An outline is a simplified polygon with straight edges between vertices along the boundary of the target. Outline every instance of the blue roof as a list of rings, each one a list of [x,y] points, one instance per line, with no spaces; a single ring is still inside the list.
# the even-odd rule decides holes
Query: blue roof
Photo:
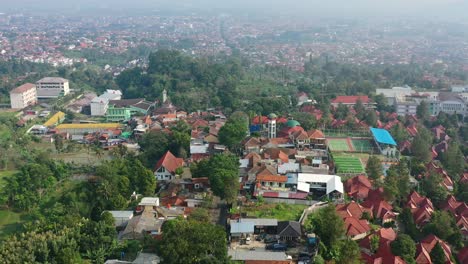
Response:
[[[381,144],[385,144],[392,145],[396,146],[397,144],[393,138],[387,130],[383,129],[374,128],[370,128],[371,132],[373,135],[376,141]]]

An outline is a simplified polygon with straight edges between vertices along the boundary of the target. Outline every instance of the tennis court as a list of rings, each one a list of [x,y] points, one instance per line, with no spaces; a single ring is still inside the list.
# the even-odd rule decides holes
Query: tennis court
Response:
[[[334,156],[333,159],[334,160],[337,171],[338,174],[349,173],[364,173],[364,170],[365,171],[360,159],[358,157],[350,156]]]
[[[327,138],[327,144],[331,152],[332,151],[351,151],[351,147],[348,143],[349,140],[345,138]]]
[[[370,141],[365,139],[353,139],[351,140],[354,150],[360,152],[368,152],[372,151],[374,147]]]

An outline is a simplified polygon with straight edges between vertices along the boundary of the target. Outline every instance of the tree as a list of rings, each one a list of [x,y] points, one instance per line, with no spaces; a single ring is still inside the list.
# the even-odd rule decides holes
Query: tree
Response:
[[[380,237],[377,235],[372,235],[370,239],[370,246],[371,252],[375,253],[378,249],[379,247]]]
[[[148,167],[153,167],[156,163],[164,154],[168,150],[171,143],[171,139],[166,133],[158,131],[152,131],[145,134],[138,142],[143,152],[140,156],[141,161]]]
[[[54,142],[54,144],[56,151],[60,153],[62,150],[64,146],[63,140],[64,140],[62,135],[58,134],[54,134],[53,136]]]
[[[341,120],[345,120],[345,119],[348,114],[349,110],[346,106],[341,103],[339,103],[337,108],[336,109],[334,114],[335,118]]]
[[[397,238],[396,240],[391,243],[391,248],[392,252],[394,255],[402,257],[407,263],[414,263],[414,260],[416,252],[416,245],[414,241],[413,241],[411,237],[405,234],[400,234]]]
[[[448,241],[449,243],[458,248],[462,245],[461,234],[459,229],[456,224],[454,217],[450,213],[446,211],[435,211],[432,215],[429,223],[424,226],[423,230],[424,234],[428,235],[429,234],[433,234],[440,238],[440,239]]]
[[[369,178],[370,178],[375,181],[379,180],[382,174],[382,167],[380,159],[376,156],[372,155],[373,156],[370,156],[366,165],[366,172]]]
[[[354,106],[354,110],[356,111],[356,117],[360,120],[362,120],[366,115],[366,110],[364,105],[363,104],[361,99],[359,98]],[[371,111],[374,112],[375,115],[375,111]]]
[[[317,121],[314,115],[313,115],[309,113],[297,112],[291,114],[293,118],[301,124],[301,127],[305,129],[306,130],[310,130],[316,127],[317,125]]]
[[[204,208],[196,208],[190,215],[188,219],[190,220],[207,223],[210,221],[210,216],[208,210]]]
[[[366,123],[370,126],[374,127],[378,125],[377,124],[378,118],[376,113],[375,110],[370,110],[366,112],[364,119]]]
[[[421,185],[422,189],[426,195],[428,197],[436,204],[438,204],[446,199],[448,193],[445,187],[442,186],[443,179],[441,175],[435,172],[430,172],[429,176],[425,178],[421,181]]]
[[[384,181],[384,194],[388,200],[401,201],[406,198],[410,191],[410,176],[408,167],[407,160],[403,159],[396,165],[392,165],[387,171],[387,175]]]
[[[446,258],[445,253],[439,242],[438,241],[430,253],[430,257],[433,264],[445,264],[446,262]]]
[[[417,160],[421,162],[427,163],[428,162],[432,159],[430,148],[432,144],[432,136],[429,131],[425,128],[421,127],[418,128],[418,133],[414,138],[413,140],[411,149],[412,153]]]
[[[234,202],[237,198],[239,188],[239,184],[238,180],[239,174],[238,169],[239,163],[238,159],[235,155],[229,154],[218,154],[213,156],[207,161],[198,163],[198,168],[196,173],[203,175],[209,178],[210,184],[214,194],[225,200],[229,203]]]
[[[462,145],[455,141],[452,141],[449,145],[448,149],[446,153],[442,153],[442,158],[441,160],[443,165],[447,172],[454,181],[458,181],[463,173],[465,168],[465,161],[464,156],[459,146]]]
[[[429,118],[429,107],[427,102],[423,100],[417,107],[416,112],[416,114],[419,119],[426,120]]]
[[[362,263],[361,258],[361,253],[358,245],[356,241],[351,240],[350,238],[345,238],[347,239],[341,240],[338,243],[337,250],[337,256],[333,259],[336,259],[336,263],[339,264],[358,264]]]
[[[310,216],[307,221],[306,225],[306,229],[317,234],[326,247],[330,249],[336,244],[339,239],[345,235],[345,230],[344,223],[342,219],[337,213],[333,204],[332,204],[320,209]]]
[[[163,264],[194,263],[205,263],[206,257],[212,257],[220,261],[220,263],[227,263],[226,233],[220,226],[216,226],[205,222],[192,221],[188,221],[181,219],[169,221],[163,226],[162,238],[158,246],[158,254],[161,258]]]
[[[220,143],[226,145],[229,149],[234,150],[240,146],[240,142],[245,138],[248,128],[244,121],[240,119],[229,119],[221,129],[220,129],[218,134]]]

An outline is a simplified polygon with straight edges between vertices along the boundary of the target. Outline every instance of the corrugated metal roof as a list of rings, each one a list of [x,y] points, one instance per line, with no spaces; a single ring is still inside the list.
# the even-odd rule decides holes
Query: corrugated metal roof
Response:
[[[122,125],[118,123],[98,123],[96,124],[62,124],[57,126],[56,128],[59,129],[84,129],[88,128],[92,129],[101,128],[106,129],[114,128],[118,128],[122,127]]]
[[[65,113],[64,113],[60,111],[56,113],[49,119],[44,124],[44,126],[48,127],[60,122],[61,121],[65,118]]]

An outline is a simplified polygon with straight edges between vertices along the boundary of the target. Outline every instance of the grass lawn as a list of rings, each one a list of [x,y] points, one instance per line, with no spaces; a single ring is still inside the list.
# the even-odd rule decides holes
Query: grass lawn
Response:
[[[22,221],[21,218],[22,214],[11,211],[0,210],[0,240],[1,240],[7,236],[21,230],[21,225]]]
[[[13,175],[18,171],[15,170],[9,170],[5,171],[0,171],[0,191],[2,187],[3,189],[4,183],[5,185],[4,178],[9,177]],[[1,218],[0,220],[1,222]]]
[[[327,138],[327,142],[329,147],[331,151],[349,151],[351,150],[348,144],[346,139],[338,138]]]
[[[350,156],[334,156],[333,159],[337,168],[337,173],[362,173],[364,172],[364,168],[362,164],[360,159],[358,157]]]
[[[242,207],[242,212],[248,213],[246,214],[251,217],[264,218],[271,218],[278,219],[278,221],[298,221],[303,212],[304,209],[309,206],[303,205],[281,204],[261,204],[263,205],[254,206]]]

